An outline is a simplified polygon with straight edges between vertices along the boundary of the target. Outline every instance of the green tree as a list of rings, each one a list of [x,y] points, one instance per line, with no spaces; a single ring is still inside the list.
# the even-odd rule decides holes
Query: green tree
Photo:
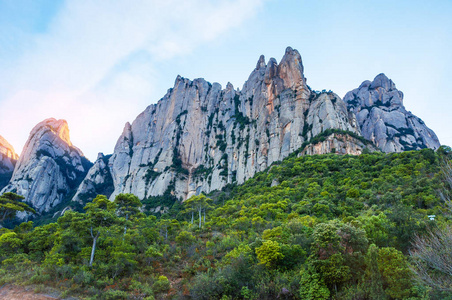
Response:
[[[378,300],[383,300],[387,298],[383,288],[383,278],[380,272],[378,264],[378,257],[379,249],[375,244],[371,244],[367,252],[365,259],[366,268],[362,283],[363,287],[367,294],[368,298]]]
[[[202,226],[202,214],[204,211],[204,224],[206,221],[206,211],[212,208],[211,204],[213,199],[207,198],[205,195],[201,194],[197,196],[193,196],[185,201],[184,204],[185,207],[187,212],[196,211],[198,212],[199,218],[199,228],[203,227]]]
[[[384,284],[384,289],[387,295],[396,299],[402,299],[407,298],[410,294],[410,290],[412,286],[411,282],[413,274],[409,268],[406,258],[402,253],[402,252],[390,247],[388,248],[380,248],[378,254],[378,268],[383,278]]]
[[[25,235],[24,241],[32,259],[40,260],[44,258],[45,253],[50,251],[54,245],[56,240],[55,234],[58,229],[58,223],[51,223],[46,225],[36,227]]]
[[[262,243],[262,245],[255,250],[258,259],[259,259],[260,263],[265,265],[268,267],[276,267],[277,264],[279,260],[283,258],[284,256],[281,252],[281,248],[280,244],[276,241],[268,240]]]
[[[3,221],[14,218],[15,214],[18,212],[28,212],[33,214],[37,212],[32,208],[26,204],[20,201],[25,198],[24,197],[11,192],[7,192],[0,196],[0,225],[5,223]]]
[[[136,215],[140,214],[140,209],[142,205],[142,204],[138,197],[133,194],[128,193],[130,194],[118,194],[115,198],[114,202],[116,205],[116,211],[119,217],[123,217],[127,219]]]
[[[356,228],[350,225],[335,220],[327,223],[321,223],[316,226],[312,235],[313,241],[311,248],[312,253],[308,261],[313,265],[315,269],[322,277],[327,285],[334,288],[337,293],[338,288],[342,284],[352,278],[352,274],[360,275],[363,271],[364,267],[364,261],[363,254],[367,249],[367,239],[364,230]]]
[[[126,221],[124,227],[124,236],[126,235],[129,218],[133,218],[136,216],[145,216],[140,210],[142,204],[138,197],[134,195],[129,193],[130,194],[118,194],[115,198],[114,202],[116,205],[116,212],[119,217],[123,217]]]
[[[0,249],[2,249],[2,254],[10,255],[16,253],[21,247],[23,243],[23,242],[15,232],[6,232],[0,236]]]
[[[176,238],[175,237],[176,242],[182,246],[188,246],[192,244],[196,241],[196,239],[190,232],[183,230],[183,232],[182,230]]]
[[[106,196],[102,195],[98,195],[92,202],[87,204],[84,208],[86,211],[86,215],[88,223],[90,234],[93,241],[91,255],[89,265],[91,268],[93,261],[96,248],[96,244],[98,239],[102,232],[106,231],[108,227],[112,225],[117,222],[117,217],[115,213],[116,204],[108,200]]]
[[[168,239],[168,234],[172,232],[176,229],[180,227],[180,225],[178,221],[174,219],[161,219],[157,224],[157,225],[160,229],[160,233],[164,236],[166,242]]]
[[[323,279],[320,274],[317,273],[312,266],[308,266],[307,270],[301,270],[300,291],[300,295],[302,299],[311,300],[325,300],[330,298],[330,292]]]

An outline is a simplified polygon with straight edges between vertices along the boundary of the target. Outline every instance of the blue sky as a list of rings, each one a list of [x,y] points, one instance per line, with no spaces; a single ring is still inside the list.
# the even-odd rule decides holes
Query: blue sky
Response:
[[[442,144],[452,145],[452,126],[449,122],[452,106],[450,89],[452,78],[452,1],[439,0],[427,1],[311,1],[269,0],[115,1],[92,1],[0,0],[0,132],[20,153],[32,127],[49,116],[68,120],[72,141],[93,161],[98,152],[111,153],[126,121],[132,121],[146,106],[159,100],[173,84],[177,74],[192,79],[199,77],[225,85],[228,81],[241,88],[261,54],[280,60],[287,46],[298,49],[302,57],[308,84],[315,90],[331,89],[341,97],[367,79],[371,80],[379,73],[385,73],[405,95],[404,102],[406,108],[424,120],[437,134]]]

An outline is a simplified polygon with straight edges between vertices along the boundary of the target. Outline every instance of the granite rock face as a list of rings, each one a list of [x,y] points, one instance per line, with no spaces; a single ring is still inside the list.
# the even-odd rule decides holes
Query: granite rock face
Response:
[[[236,90],[229,83],[224,90],[217,82],[212,84],[202,79],[189,80],[178,76],[174,85],[157,104],[151,105],[130,124],[126,124],[109,161],[109,166],[113,182],[114,190],[110,199],[121,193],[132,193],[143,199],[150,196],[162,195],[168,188],[178,197],[184,199],[201,192],[207,193],[213,190],[220,189],[229,183],[242,183],[259,171],[263,170],[276,161],[281,160],[300,147],[306,141],[328,129],[335,129],[352,132],[359,135],[360,131],[354,115],[349,113],[344,102],[336,94],[314,92],[307,86],[300,54],[289,46],[279,64],[273,57],[266,64],[264,56],[260,57],[255,68],[241,90]],[[330,152],[326,147],[323,151]]]
[[[441,145],[435,133],[427,127],[423,121],[404,108],[403,101],[403,93],[397,89],[394,83],[383,74],[378,74],[373,81],[365,81],[356,89],[347,93],[343,99],[347,104],[348,109],[355,113],[363,136],[367,139],[371,141],[384,152],[397,152],[427,148],[437,149]]]
[[[9,183],[0,193],[13,192],[25,197],[24,201],[32,205],[38,213],[47,212],[57,205],[64,201],[78,186],[92,164],[84,157],[82,152],[71,143],[69,136],[69,131],[67,123],[65,120],[48,119],[35,126],[32,130],[14,170],[12,177]]]
[[[105,195],[108,197],[112,194],[113,190],[113,183],[110,171],[108,164],[108,159],[112,156],[110,155],[105,156],[103,153],[99,153],[97,159],[89,170],[86,176],[78,188],[76,193],[72,199],[72,201],[75,201],[81,204],[87,203],[87,200],[93,199],[99,194]]]

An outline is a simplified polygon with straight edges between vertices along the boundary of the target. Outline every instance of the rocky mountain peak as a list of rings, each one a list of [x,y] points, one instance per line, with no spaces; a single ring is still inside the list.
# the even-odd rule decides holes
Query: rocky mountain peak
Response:
[[[70,142],[68,123],[64,120],[58,120],[51,118],[41,122],[33,128],[23,150],[10,181],[1,192],[13,192],[25,197],[24,201],[31,204],[39,212],[47,212],[53,207],[64,201],[66,197],[72,190],[76,189],[88,171],[92,164],[84,157],[82,152]]]
[[[235,89],[234,88],[234,87],[232,83],[228,82],[226,86],[226,90],[230,91]]]
[[[292,47],[287,47],[284,55],[278,67],[278,74],[280,78],[282,78],[286,87],[291,88],[299,87],[304,85],[306,80],[304,77],[304,68],[303,68],[301,56],[298,51],[291,48]]]
[[[375,77],[372,82],[367,80],[362,83],[358,88],[351,91],[345,95],[344,100],[347,104],[348,109],[355,114],[362,133],[365,138],[371,141],[384,152],[396,152],[426,148],[437,149],[440,145],[438,138],[433,131],[428,128],[422,120],[406,110],[403,104],[403,93],[397,89],[393,81],[382,73]]]
[[[389,92],[396,89],[396,87],[392,80],[387,77],[384,73],[381,73],[377,75],[371,83],[370,86],[371,89],[383,88],[386,92]]]
[[[57,120],[53,118],[49,118],[39,123],[32,129],[31,134],[32,135],[33,135],[39,132],[44,133],[48,131],[58,137],[58,138],[69,146],[72,146],[72,142],[70,141],[69,128],[66,120],[63,119]]]
[[[262,68],[265,69],[266,67],[265,60],[265,56],[263,55],[262,54],[259,58],[259,59],[256,65],[256,70],[258,70]]]

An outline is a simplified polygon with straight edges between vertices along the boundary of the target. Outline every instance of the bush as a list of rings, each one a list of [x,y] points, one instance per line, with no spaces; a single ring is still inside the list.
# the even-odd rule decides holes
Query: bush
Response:
[[[102,294],[102,298],[108,300],[118,300],[129,299],[129,295],[127,292],[118,290],[108,290]]]
[[[95,279],[93,274],[89,271],[82,269],[81,270],[80,268],[73,278],[74,283],[76,283],[82,285],[90,285],[94,280]]]
[[[171,285],[167,277],[162,275],[163,276],[159,276],[157,281],[155,281],[153,285],[153,289],[155,293],[162,293],[167,291],[170,289]]]
[[[186,231],[181,231],[177,237],[175,239],[178,244],[182,246],[188,246],[192,244],[196,241],[196,239],[190,232]]]
[[[281,247],[279,243],[275,241],[270,240],[266,240],[268,241],[263,242],[262,246],[258,247],[255,251],[258,259],[259,259],[260,263],[265,265],[268,267],[274,267],[284,256],[281,252]]]

